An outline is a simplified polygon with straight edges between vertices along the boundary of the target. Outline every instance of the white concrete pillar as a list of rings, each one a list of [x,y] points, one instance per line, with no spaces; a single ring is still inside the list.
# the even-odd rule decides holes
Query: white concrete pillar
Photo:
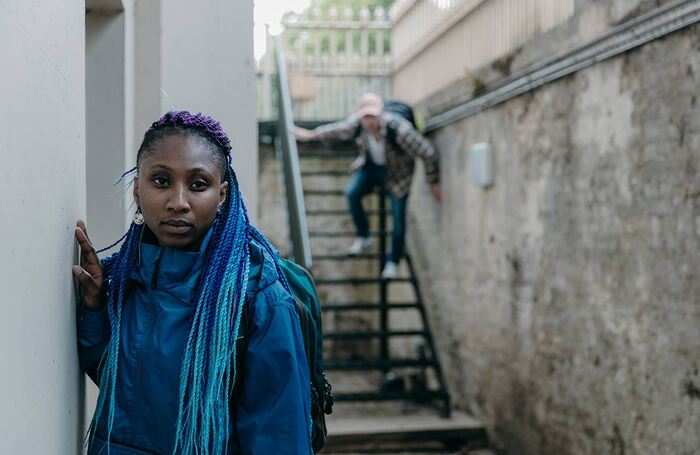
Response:
[[[126,212],[125,197],[123,185],[113,185],[126,166],[125,83],[125,16],[123,11],[107,12],[100,10],[89,10],[86,15],[86,72],[85,87],[86,91],[87,193],[87,224],[91,240],[95,246],[99,248],[112,243],[123,235]]]
[[[201,111],[221,121],[233,144],[233,162],[253,220],[257,212],[257,187],[258,161],[257,138],[255,61],[253,55],[253,0],[236,1],[220,0],[203,0],[196,2],[189,0],[169,0],[161,4],[162,20],[162,86],[177,109],[185,109],[197,112]],[[162,109],[170,108],[165,101],[161,103]]]
[[[0,1],[0,97],[0,154],[2,161],[0,184],[0,203],[6,215],[0,226],[0,238],[3,242],[0,263],[0,358],[2,362],[0,385],[0,454],[77,454],[81,443],[83,381],[77,362],[75,306],[71,266],[76,261],[73,229],[77,218],[85,215],[85,116],[84,29],[85,7],[83,0],[43,2],[35,0]]]

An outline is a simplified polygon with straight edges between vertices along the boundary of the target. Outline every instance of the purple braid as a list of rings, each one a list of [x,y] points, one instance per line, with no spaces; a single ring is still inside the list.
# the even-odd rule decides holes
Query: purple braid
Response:
[[[209,147],[220,169],[222,177],[226,174],[227,170],[231,163],[231,142],[218,121],[201,113],[193,114],[187,111],[171,111],[152,124],[145,134],[137,155],[137,168],[140,163],[143,155],[154,150],[156,143],[160,140],[171,135],[195,136],[203,140]]]
[[[232,147],[229,139],[218,121],[201,113],[193,114],[187,111],[170,111],[153,124],[146,133],[146,136],[156,131],[168,126],[177,126],[194,129],[202,133],[211,140],[228,154],[230,154]]]

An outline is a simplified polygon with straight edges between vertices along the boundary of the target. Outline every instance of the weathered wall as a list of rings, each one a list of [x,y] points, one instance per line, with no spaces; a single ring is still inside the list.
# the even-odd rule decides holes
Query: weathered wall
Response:
[[[608,1],[574,0],[574,15],[560,25],[550,29],[553,23],[543,29],[536,28],[536,33],[518,37],[530,25],[527,14],[520,19],[507,7],[500,11],[481,11],[481,7],[477,9],[478,14],[467,22],[474,30],[462,37],[453,35],[454,29],[437,40],[425,53],[430,54],[435,50],[436,56],[427,55],[421,58],[434,60],[424,66],[422,74],[412,61],[406,68],[405,74],[397,73],[394,84],[396,98],[413,100],[417,110],[426,117],[442,112],[447,108],[473,98],[477,91],[540,62],[601,37],[614,28],[674,0],[620,0]],[[466,53],[463,58],[479,57],[466,66],[460,66],[460,60],[453,59],[447,65],[435,60],[443,57],[451,52],[463,54],[466,47],[476,54]],[[439,67],[443,73],[438,82],[454,81],[448,85],[432,83],[431,72],[424,69]],[[479,40],[495,38],[511,37],[503,42],[486,44],[480,47]],[[506,19],[510,20],[515,29],[510,31],[504,29]],[[490,57],[482,52],[496,53]],[[411,74],[413,80],[405,78]],[[473,66],[480,63],[485,66]]]
[[[475,412],[489,426],[496,441],[513,454],[688,454],[700,452],[700,271],[700,104],[697,99],[700,85],[700,27],[694,26],[592,67],[440,130],[433,138],[442,155],[444,201],[439,207],[430,199],[422,174],[418,171],[410,206],[409,244],[417,261],[455,404]],[[485,191],[470,184],[469,146],[480,141],[491,142],[495,154],[496,184]]]

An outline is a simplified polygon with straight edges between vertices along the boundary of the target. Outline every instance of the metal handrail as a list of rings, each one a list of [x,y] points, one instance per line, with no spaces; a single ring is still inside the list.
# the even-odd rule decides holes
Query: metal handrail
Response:
[[[291,99],[282,39],[279,35],[274,38],[277,69],[277,79],[279,100],[278,105],[278,125],[275,145],[278,153],[282,158],[284,182],[286,193],[291,249],[291,256],[295,262],[308,270],[312,268],[312,260],[301,177],[301,173],[297,145],[292,129],[294,125]]]

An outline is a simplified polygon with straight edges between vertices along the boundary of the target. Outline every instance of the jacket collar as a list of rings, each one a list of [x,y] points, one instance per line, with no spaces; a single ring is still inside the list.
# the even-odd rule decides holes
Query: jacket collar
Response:
[[[157,244],[149,243],[149,233],[142,233],[136,267],[132,270],[131,278],[146,286],[150,286],[154,281],[154,272],[158,271],[155,279],[156,287],[160,289],[171,289],[183,286],[193,293],[203,268],[207,248],[210,242],[213,229],[211,227],[202,240],[199,251],[186,251],[173,248],[161,247]],[[246,296],[251,297],[258,291],[274,283],[279,277],[274,261],[268,252],[256,242],[251,241],[250,248],[250,265]]]
[[[158,288],[171,288],[185,283],[190,284],[194,287],[202,269],[205,257],[205,252],[210,241],[213,229],[209,229],[202,239],[198,251],[189,251],[168,247],[163,247],[153,242],[154,236],[146,226],[142,232],[138,252],[136,266],[131,274],[131,278],[145,285],[154,285]]]

